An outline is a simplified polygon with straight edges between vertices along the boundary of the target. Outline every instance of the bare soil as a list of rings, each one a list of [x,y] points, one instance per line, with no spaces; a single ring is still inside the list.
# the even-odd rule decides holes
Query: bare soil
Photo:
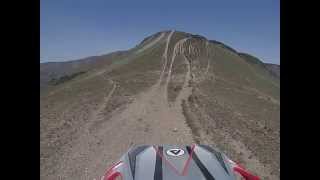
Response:
[[[239,85],[228,78],[222,73],[216,70],[216,64],[210,61],[201,53],[209,48],[208,42],[204,43],[200,40],[187,38],[171,30],[171,32],[162,33],[146,44],[130,61],[114,66],[83,74],[65,83],[52,87],[48,93],[40,97],[41,110],[40,119],[41,132],[40,141],[40,147],[41,179],[46,180],[66,179],[85,180],[100,179],[108,167],[117,161],[120,157],[130,146],[145,144],[190,144],[195,143],[208,144],[218,148],[234,160],[239,162],[263,179],[279,179],[280,175],[279,134],[279,123],[280,103],[276,97],[260,90],[258,87]]]

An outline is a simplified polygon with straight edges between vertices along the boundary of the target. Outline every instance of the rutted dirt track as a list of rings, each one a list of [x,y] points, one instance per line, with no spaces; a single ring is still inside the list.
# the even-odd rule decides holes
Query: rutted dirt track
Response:
[[[121,113],[114,112],[111,119],[104,123],[94,132],[90,132],[90,128],[92,124],[88,123],[82,130],[83,133],[78,142],[65,157],[65,163],[61,163],[62,167],[58,176],[63,179],[98,179],[104,173],[105,169],[119,157],[120,152],[125,152],[131,145],[136,144],[189,144],[194,143],[191,131],[187,125],[181,107],[182,100],[186,99],[191,93],[191,89],[187,86],[190,79],[190,65],[185,56],[186,65],[188,66],[184,85],[175,103],[171,106],[167,99],[167,87],[171,77],[172,65],[175,59],[174,55],[168,63],[167,50],[167,45],[163,55],[164,63],[158,82],[146,91],[136,96],[133,102],[128,105]],[[116,84],[105,99],[104,103],[93,113],[91,122],[96,122],[99,118],[104,118],[98,115],[107,103],[109,98],[116,89]],[[174,32],[172,31],[168,37],[167,44],[170,44],[170,37]],[[97,139],[100,140],[99,145],[92,146]],[[174,47],[179,47],[180,43],[186,41],[184,39]],[[165,86],[161,85],[162,80],[166,81]],[[164,80],[165,72],[169,75]],[[165,65],[170,63],[169,70]]]
[[[203,62],[203,69],[199,70],[196,64],[201,59],[200,54],[205,54],[209,56],[208,41],[196,40],[190,37],[182,38],[174,40],[173,38],[175,31],[163,32],[157,37],[151,40],[135,53],[139,55],[157,46],[160,42],[165,43],[161,52],[162,61],[156,71],[157,76],[152,86],[146,86],[144,90],[133,96],[129,96],[123,95],[121,91],[124,87],[119,83],[103,69],[85,76],[81,81],[99,81],[93,83],[106,83],[105,92],[92,92],[102,94],[97,96],[98,101],[94,102],[96,108],[84,108],[87,112],[83,113],[89,116],[84,118],[83,124],[75,125],[76,129],[71,132],[69,143],[60,143],[65,145],[53,156],[42,165],[44,171],[41,175],[41,179],[56,180],[54,179],[98,180],[103,176],[106,168],[116,162],[120,156],[124,152],[132,145],[146,144],[191,144],[197,142],[201,139],[201,143],[215,144],[210,135],[203,130],[196,132],[193,126],[187,119],[193,116],[200,116],[202,112],[199,114],[194,113],[195,105],[189,102],[196,88],[194,84],[199,84],[205,79],[211,78],[214,81],[216,77],[212,71],[215,67],[208,57]],[[262,177],[269,177],[272,179],[277,179],[275,175],[270,175],[271,169],[263,165],[249,149],[243,143],[236,140],[222,129],[213,129],[215,133],[224,134],[225,141],[229,143],[231,147],[237,151],[241,152],[246,159],[250,166],[249,168]],[[173,100],[169,98],[170,88],[172,89],[174,79],[178,77],[181,79],[181,86]],[[114,98],[118,98],[117,94],[120,94],[121,98],[127,98],[125,103],[120,106],[113,106]],[[82,118],[75,109],[70,116],[80,118]],[[63,113],[68,115],[68,110],[72,111],[72,103]],[[179,73],[175,72],[177,67],[181,66],[184,69]],[[45,131],[44,136],[50,136],[49,130]],[[55,163],[50,162],[56,155],[57,159]],[[195,124],[196,128],[201,129],[201,125]],[[62,86],[64,91],[70,86]],[[62,91],[58,89],[60,91],[53,92],[58,93]],[[63,115],[61,119],[66,119]],[[55,132],[49,128],[51,132]]]

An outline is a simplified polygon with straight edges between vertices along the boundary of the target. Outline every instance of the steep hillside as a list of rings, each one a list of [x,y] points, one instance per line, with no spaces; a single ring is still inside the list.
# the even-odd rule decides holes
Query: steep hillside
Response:
[[[126,51],[118,51],[105,55],[88,57],[83,59],[64,62],[55,62],[41,63],[40,66],[40,91],[47,90],[45,89],[49,86],[53,84],[50,82],[54,79],[58,79],[64,76],[69,76],[75,73],[81,72],[85,72],[100,67],[98,66],[103,66],[112,64],[113,60],[119,59],[120,58],[124,58],[128,52]]]
[[[280,79],[273,74],[269,66],[250,55],[238,52],[230,47],[218,41],[208,40],[204,37],[183,32],[175,31],[163,31],[152,35],[144,39],[141,43],[129,50],[118,54],[101,56],[77,61],[53,64],[42,64],[40,70],[42,93],[40,99],[40,125],[41,131],[40,144],[41,179],[99,179],[107,167],[118,159],[130,146],[138,144],[189,144],[193,143],[208,144],[220,149],[233,159],[239,162],[264,179],[280,179],[280,136]]]
[[[275,76],[280,77],[280,65],[267,63],[265,65],[268,70],[272,72]]]

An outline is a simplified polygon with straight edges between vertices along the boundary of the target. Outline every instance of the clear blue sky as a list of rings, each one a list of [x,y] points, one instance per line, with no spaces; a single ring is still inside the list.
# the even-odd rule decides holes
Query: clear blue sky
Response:
[[[141,41],[147,36],[159,31],[173,29],[202,35],[208,38],[223,42],[239,51],[246,52],[256,56],[266,62],[280,64],[280,0],[222,0],[218,1],[214,0],[201,1],[179,0],[119,0],[115,1],[105,0],[41,0],[40,40],[41,46],[40,50],[41,62],[46,61],[60,61],[77,59],[89,56],[96,55],[105,54],[113,51],[129,49]]]

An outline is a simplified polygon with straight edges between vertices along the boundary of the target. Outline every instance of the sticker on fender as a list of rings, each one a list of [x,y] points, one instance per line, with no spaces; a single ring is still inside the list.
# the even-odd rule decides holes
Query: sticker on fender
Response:
[[[173,149],[171,149],[167,150],[166,154],[167,152],[167,155],[172,156],[176,156],[174,157],[180,156],[184,154],[184,150],[175,148]]]

